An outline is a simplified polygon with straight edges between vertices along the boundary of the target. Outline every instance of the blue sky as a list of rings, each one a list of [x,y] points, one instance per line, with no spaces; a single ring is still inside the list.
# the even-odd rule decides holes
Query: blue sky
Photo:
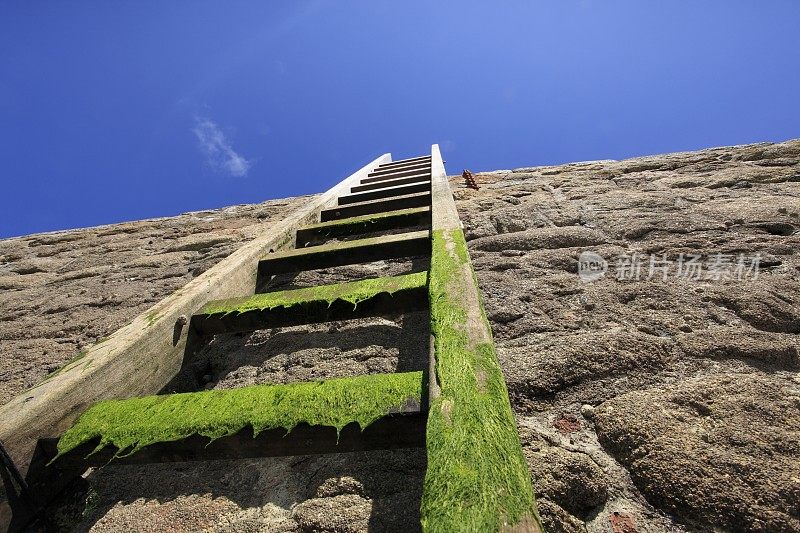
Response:
[[[441,144],[449,173],[625,157],[722,145],[800,138],[800,1],[698,1],[380,2],[200,2],[60,2],[0,1],[0,237],[117,222],[322,191],[381,153],[391,151],[396,159],[426,153],[431,143]]]

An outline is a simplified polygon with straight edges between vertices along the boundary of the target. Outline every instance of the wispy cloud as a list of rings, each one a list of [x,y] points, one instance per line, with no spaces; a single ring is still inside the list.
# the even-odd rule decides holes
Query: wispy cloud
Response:
[[[217,124],[208,118],[195,117],[195,124],[193,131],[199,142],[200,147],[206,157],[208,164],[213,168],[234,177],[246,176],[252,163],[236,152]]]

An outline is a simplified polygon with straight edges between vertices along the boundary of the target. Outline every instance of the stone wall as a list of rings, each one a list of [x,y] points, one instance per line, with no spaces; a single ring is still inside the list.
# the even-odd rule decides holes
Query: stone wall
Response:
[[[480,190],[466,189],[458,177],[452,181],[544,521],[549,531],[682,531],[699,530],[800,531],[800,258],[800,140],[639,158],[476,174]],[[7,400],[190,279],[304,200],[290,199],[162,219],[0,241],[0,401]],[[88,476],[87,483],[54,509],[64,524],[81,530],[113,530],[318,531],[409,530],[415,527],[425,465],[424,450],[187,464],[107,467]],[[217,337],[171,385],[175,391],[414,369],[423,364],[427,325],[424,315],[399,316]],[[760,257],[758,279],[684,279],[676,276],[677,257],[701,254],[707,267],[718,253],[729,259]],[[293,286],[420,270],[426,265],[416,259],[313,272],[277,282]],[[588,250],[609,262],[607,276],[587,283],[578,276],[578,255]],[[617,279],[616,258],[631,258],[636,252],[646,259],[638,279]],[[648,275],[650,258],[672,261],[670,272]]]
[[[492,325],[546,526],[552,531],[677,531],[686,526],[743,531],[800,531],[800,255],[800,140],[640,158],[501,171],[477,175],[480,191],[458,190],[459,206],[468,234],[469,246]],[[726,269],[706,270],[709,280],[682,279],[676,275],[678,257],[700,254],[713,257],[722,254],[719,266],[760,254],[759,276],[741,281],[712,278]],[[649,263],[645,263],[639,280],[627,279],[629,271],[616,268],[615,257],[622,264],[635,253],[674,261],[665,281],[660,269],[649,280]],[[609,260],[609,274],[596,282],[582,282],[577,274],[578,255],[590,250]]]

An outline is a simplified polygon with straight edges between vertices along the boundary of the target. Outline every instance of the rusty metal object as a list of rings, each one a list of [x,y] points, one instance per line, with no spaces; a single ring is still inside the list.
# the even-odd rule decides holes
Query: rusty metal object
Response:
[[[467,187],[475,190],[479,190],[480,188],[475,180],[473,173],[470,170],[466,169],[462,172],[462,176]]]

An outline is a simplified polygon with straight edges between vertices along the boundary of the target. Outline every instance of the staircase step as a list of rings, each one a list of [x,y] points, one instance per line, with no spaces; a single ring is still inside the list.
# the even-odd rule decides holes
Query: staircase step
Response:
[[[403,209],[375,215],[365,215],[315,224],[302,227],[297,230],[297,239],[296,244],[297,248],[302,248],[309,242],[318,237],[334,237],[389,230],[426,225],[430,225],[431,219],[431,212],[430,207],[417,207],[419,208]]]
[[[407,164],[384,167],[386,166],[375,167],[368,175],[377,176],[410,170],[430,171],[430,161],[424,161],[422,162],[418,162]]]
[[[418,169],[394,173],[378,176],[363,178],[360,182],[361,185],[377,183],[405,177],[421,177],[430,178],[430,170],[426,168],[424,169]]]
[[[381,164],[378,168],[390,168],[395,166],[399,166],[411,164],[415,164],[420,163],[425,161],[430,162],[431,158],[430,156],[422,156],[418,157],[401,160],[392,161],[388,163]]]
[[[421,163],[413,164],[394,167],[384,168],[379,167],[375,170],[369,173],[367,177],[376,177],[408,171],[430,171],[430,162],[423,162]]]
[[[258,274],[260,279],[265,279],[271,275],[309,270],[389,259],[430,254],[430,232],[426,230],[371,238],[340,242],[302,248],[271,254],[258,263]]]
[[[410,184],[428,181],[430,181],[430,173],[426,174],[414,175],[407,177],[403,177],[384,180],[380,180],[379,182],[364,184],[351,187],[351,193],[355,193],[384,188]]]
[[[426,309],[428,304],[426,291],[427,281],[427,271],[397,276],[368,279],[352,282],[257,294],[251,296],[210,302],[192,317],[191,327],[200,335],[213,335],[223,333],[245,332],[271,328],[382,315],[390,312],[399,313]]]
[[[338,197],[338,205],[343,205],[387,198],[415,193],[428,192],[429,194],[431,185],[429,181],[419,183],[393,187],[389,187],[376,190],[358,193]]]
[[[340,206],[321,211],[320,217],[322,222],[344,219],[359,216],[382,213],[398,210],[412,208],[431,206],[431,196],[429,192],[424,193],[412,194],[376,201],[362,202],[345,206]]]
[[[44,455],[51,459],[62,452],[53,465],[58,468],[101,466],[119,454],[114,463],[144,463],[312,454],[425,446],[424,374],[417,372],[367,375],[293,384],[257,385],[240,388],[102,401],[91,406],[59,440],[47,439],[43,441]],[[101,439],[106,445],[93,453]]]

